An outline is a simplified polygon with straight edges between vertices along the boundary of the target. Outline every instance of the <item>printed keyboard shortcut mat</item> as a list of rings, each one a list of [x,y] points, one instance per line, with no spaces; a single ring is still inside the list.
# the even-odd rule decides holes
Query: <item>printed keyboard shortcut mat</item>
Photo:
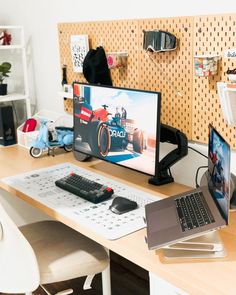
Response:
[[[74,221],[75,221],[101,235],[107,239],[111,240],[119,238],[145,227],[144,217],[145,215],[145,204],[159,200],[160,198],[145,192],[108,178],[70,163],[61,164],[42,169],[36,170],[26,173],[20,174],[2,179],[2,181],[25,194]],[[98,204],[94,204],[74,195],[55,186],[55,181],[67,175],[72,172],[74,172],[94,181],[107,185],[113,188],[114,194],[111,198]],[[109,208],[113,199],[117,195],[131,199],[138,203],[138,208],[122,215],[118,215],[110,211]]]

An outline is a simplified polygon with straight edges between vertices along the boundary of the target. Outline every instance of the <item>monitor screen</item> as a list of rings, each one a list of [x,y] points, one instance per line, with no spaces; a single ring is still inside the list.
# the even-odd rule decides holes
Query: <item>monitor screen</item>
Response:
[[[228,144],[216,130],[210,125],[209,128],[209,145],[208,166],[209,178],[208,185],[212,195],[222,214],[225,220],[228,221],[228,216],[230,201],[230,147]]]
[[[158,92],[102,86],[78,83],[76,81],[73,85],[74,108],[74,151],[99,158],[112,163],[136,170],[151,175],[155,175],[156,164],[159,160],[159,154],[160,112],[161,94]]]

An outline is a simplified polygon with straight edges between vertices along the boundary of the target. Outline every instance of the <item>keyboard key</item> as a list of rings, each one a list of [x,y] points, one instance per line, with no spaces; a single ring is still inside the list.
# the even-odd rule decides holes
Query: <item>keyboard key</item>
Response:
[[[175,200],[176,207],[180,222],[182,230],[182,231],[191,230],[189,229],[195,228],[209,224],[215,222],[215,221],[206,201],[201,191],[200,193],[196,193],[184,196],[182,196],[176,199]]]

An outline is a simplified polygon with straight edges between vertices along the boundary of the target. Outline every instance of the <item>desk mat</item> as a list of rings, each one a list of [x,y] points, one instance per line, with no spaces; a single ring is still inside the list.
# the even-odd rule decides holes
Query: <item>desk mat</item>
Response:
[[[74,221],[93,231],[107,239],[112,240],[116,239],[136,231],[145,227],[146,225],[144,221],[145,211],[145,205],[161,198],[108,178],[88,170],[69,163],[63,163],[45,168],[1,179],[1,181],[18,190],[26,195]],[[112,187],[115,193],[110,199],[98,204],[94,204],[75,195],[59,188],[55,185],[55,181],[71,173],[72,171],[96,182]],[[131,199],[138,203],[138,208],[132,211],[119,215],[112,212],[109,209],[113,199],[117,195]]]

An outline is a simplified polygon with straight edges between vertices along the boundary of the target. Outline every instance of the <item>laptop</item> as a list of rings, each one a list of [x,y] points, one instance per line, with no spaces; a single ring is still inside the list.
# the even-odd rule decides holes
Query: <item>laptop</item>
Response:
[[[149,249],[157,249],[172,244],[202,235],[212,230],[215,230],[228,225],[230,198],[230,146],[214,128],[209,124],[208,164],[208,169],[206,173],[206,186],[201,186],[185,193],[180,194],[158,201],[146,205],[145,210],[147,226],[147,241]]]

